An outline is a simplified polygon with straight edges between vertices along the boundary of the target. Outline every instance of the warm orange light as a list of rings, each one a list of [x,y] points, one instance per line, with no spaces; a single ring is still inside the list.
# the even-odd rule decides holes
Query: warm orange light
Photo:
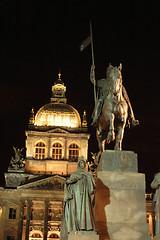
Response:
[[[0,218],[1,220],[2,211],[2,207],[0,207]]]
[[[68,114],[63,113],[65,114],[63,114],[59,113],[61,114],[54,113],[50,114],[52,113],[44,113],[46,112],[42,113],[41,114],[40,118],[37,118],[35,121],[35,125],[42,126],[42,125],[45,126],[56,126],[73,127],[77,127],[79,126],[78,119],[74,116],[76,115]]]

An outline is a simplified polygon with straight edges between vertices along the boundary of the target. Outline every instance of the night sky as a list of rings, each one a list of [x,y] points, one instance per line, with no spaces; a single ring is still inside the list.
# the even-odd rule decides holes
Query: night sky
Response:
[[[24,147],[25,143],[25,130],[27,129],[31,108],[34,107],[35,113],[42,106],[50,101],[52,85],[58,77],[59,67],[61,70],[62,78],[67,88],[66,96],[69,104],[73,105],[79,112],[82,117],[84,108],[87,113],[87,118],[91,137],[89,141],[89,158],[91,158],[90,152],[97,152],[98,150],[95,134],[95,130],[90,127],[92,121],[91,116],[94,106],[93,91],[93,87],[89,79],[91,62],[91,51],[90,47],[86,48],[83,52],[79,52],[79,45],[83,40],[89,36],[89,21],[92,21],[94,47],[96,74],[97,79],[104,78],[107,67],[109,63],[116,66],[122,63],[123,84],[126,88],[132,104],[136,118],[140,120],[140,125],[130,130],[126,128],[123,144],[123,149],[133,151],[138,153],[138,160],[139,172],[146,174],[147,192],[151,191],[149,186],[155,173],[160,169],[159,165],[160,157],[160,113],[159,109],[160,99],[160,76],[159,72],[160,68],[159,53],[159,33],[160,25],[158,21],[159,15],[159,5],[153,1],[118,1],[110,0],[102,1],[98,0],[86,1],[73,0],[67,1],[44,1],[41,3],[38,1],[22,1],[10,0],[6,1],[2,0],[0,3],[0,33],[1,37],[0,54],[0,121],[1,154],[0,163],[1,172],[0,185],[4,184],[3,172],[7,171],[8,166],[11,156],[14,156],[13,146],[20,148]]]

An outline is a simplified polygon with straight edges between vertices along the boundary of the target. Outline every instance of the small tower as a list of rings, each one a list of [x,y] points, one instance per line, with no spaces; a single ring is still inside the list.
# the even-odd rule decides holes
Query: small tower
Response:
[[[29,125],[34,125],[35,119],[34,113],[34,109],[33,106],[30,114]]]
[[[86,111],[84,109],[83,117],[82,126],[83,128],[87,128],[87,122]]]
[[[61,79],[61,74],[59,70],[58,76],[58,80],[55,81],[53,86],[52,87],[52,92],[51,103],[66,103],[67,101],[66,97],[65,99],[66,86],[65,88],[64,83]]]

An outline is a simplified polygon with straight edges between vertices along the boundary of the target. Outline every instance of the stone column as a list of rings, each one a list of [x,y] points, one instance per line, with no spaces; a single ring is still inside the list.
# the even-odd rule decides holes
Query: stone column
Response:
[[[22,235],[23,223],[24,209],[24,200],[21,200],[20,203],[20,213],[19,218],[18,229],[17,236],[17,240],[21,240],[22,239]]]
[[[153,229],[153,218],[151,213],[149,216],[149,231],[152,238],[152,240],[154,236]]]
[[[32,201],[31,200],[27,200],[27,206],[26,221],[26,227],[25,236],[25,240],[29,240],[29,230],[30,224],[31,210],[31,205]]]
[[[5,234],[4,230],[5,232],[5,222],[7,214],[7,210],[6,203],[4,202],[0,203],[3,205],[0,205],[4,207],[2,209],[1,207],[1,212],[0,227],[0,239],[5,239],[6,238]]]
[[[50,153],[51,151],[51,139],[52,138],[48,137],[48,147],[47,145],[48,149],[47,156],[46,156],[49,160],[51,157]]]
[[[64,150],[64,159],[67,159],[67,139],[65,137]]]
[[[47,240],[48,228],[48,211],[49,201],[47,200],[45,200],[45,209],[44,224],[44,233],[43,240]]]
[[[149,240],[149,231],[146,219],[146,212],[145,189],[145,174],[138,173],[137,166],[137,155],[130,151],[105,151],[102,155],[100,162],[99,167],[97,174],[97,181],[95,195],[95,208],[96,228],[100,236],[100,240],[110,239],[115,240]]]

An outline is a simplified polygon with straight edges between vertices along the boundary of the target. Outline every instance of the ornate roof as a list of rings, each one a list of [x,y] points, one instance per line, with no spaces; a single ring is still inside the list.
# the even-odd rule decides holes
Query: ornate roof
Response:
[[[49,103],[40,108],[35,117],[35,120],[34,125],[41,126],[53,126],[70,127],[77,128],[81,127],[81,121],[80,116],[77,110],[72,106],[65,103]]]
[[[58,76],[58,80],[54,82],[54,84],[52,87],[52,93],[51,102],[41,107],[35,116],[35,119],[33,115],[34,113],[33,108],[31,113],[30,124],[36,126],[56,126],[63,127],[76,128],[80,128],[81,126],[81,119],[79,114],[77,110],[72,106],[66,103],[67,101],[66,96],[65,98],[66,87],[65,87],[63,82],[61,79],[61,75],[59,72]]]

